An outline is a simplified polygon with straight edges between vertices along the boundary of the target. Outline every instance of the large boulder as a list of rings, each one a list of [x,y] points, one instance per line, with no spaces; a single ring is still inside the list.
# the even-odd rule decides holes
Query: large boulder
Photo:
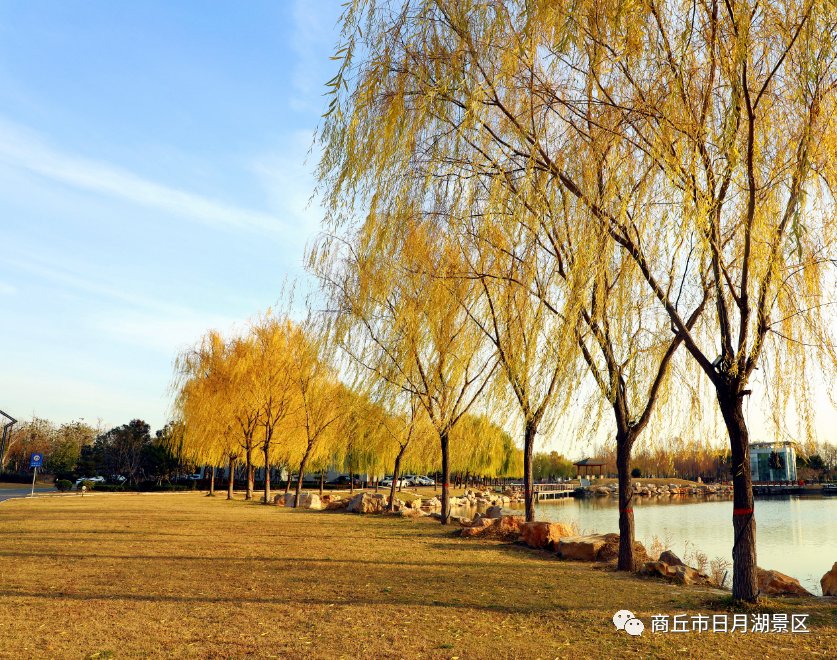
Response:
[[[517,539],[520,534],[523,523],[523,517],[517,516],[503,516],[499,518],[482,517],[471,521],[469,525],[462,527],[461,534],[465,538],[478,536],[496,539],[509,540]]]
[[[556,552],[558,556],[564,559],[583,561],[596,561],[600,550],[606,545],[607,539],[605,535],[597,534],[584,536],[575,536],[560,538],[556,547]]]
[[[383,494],[366,493],[364,492],[353,497],[350,501],[347,507],[347,512],[361,513],[365,514],[372,513],[383,513],[386,508],[386,500]]]
[[[524,524],[525,518],[521,516],[515,516],[507,515],[499,518],[492,531],[495,535],[505,538],[516,538],[520,535],[522,526]]]
[[[640,572],[644,575],[669,579],[673,579],[676,574],[676,567],[668,564],[662,561],[649,561],[644,564]]]
[[[419,508],[415,508],[405,507],[400,510],[399,514],[403,517],[415,518],[424,516],[429,515],[423,511]]]
[[[573,536],[572,530],[566,525],[562,523],[550,522],[525,522],[521,528],[521,540],[529,546],[535,548],[544,548],[553,549],[556,542],[563,537]]]
[[[768,570],[757,567],[757,585],[759,590],[762,594],[774,596],[786,595],[803,596],[813,595],[802,587],[798,580],[774,570]]]
[[[597,561],[611,561],[618,560],[619,553],[620,535],[613,533],[604,535],[606,543],[599,551],[597,557]],[[651,560],[646,550],[642,543],[635,540],[633,545],[634,557],[634,569]]]
[[[302,492],[299,499],[299,508],[312,509],[318,509],[322,508],[321,502],[318,494]],[[295,493],[288,493],[283,495],[284,499],[284,506],[291,508],[295,506]]]
[[[830,571],[824,574],[820,581],[823,596],[837,596],[837,562],[835,562]]]
[[[488,508],[485,515],[489,518],[498,519],[503,516],[502,511],[502,507],[494,505]]]
[[[299,508],[310,509],[321,509],[321,502],[318,494],[314,493],[306,493],[300,493],[299,504]]]
[[[273,496],[273,501],[276,506],[285,506],[285,496],[282,492]]]
[[[479,536],[485,533],[490,528],[494,526],[498,521],[497,519],[481,518],[480,519],[472,523],[468,526],[462,528],[461,532],[461,536],[466,538],[471,537]]]
[[[349,503],[349,499],[338,494],[331,493],[323,495],[320,499],[321,501],[321,508],[328,510],[336,510],[345,509]]]
[[[671,566],[681,566],[685,565],[683,561],[671,550],[666,550],[659,555],[659,561],[663,562]]]
[[[643,566],[640,572],[645,575],[664,578],[682,585],[710,585],[709,577],[695,569],[682,563],[676,565],[672,565],[662,561],[648,561]]]

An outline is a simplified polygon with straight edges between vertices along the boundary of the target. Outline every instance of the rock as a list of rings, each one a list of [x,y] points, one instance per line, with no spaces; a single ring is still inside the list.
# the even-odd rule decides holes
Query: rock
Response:
[[[709,585],[710,583],[708,576],[691,567],[684,564],[675,565],[671,565],[663,561],[649,561],[644,564],[640,572],[645,575],[664,578],[682,585]]]
[[[502,507],[494,505],[488,508],[486,512],[486,517],[496,519],[502,518]]]
[[[399,514],[403,517],[414,518],[421,517],[427,515],[419,509],[415,508],[411,508],[405,507],[400,510]]]
[[[283,493],[279,493],[274,496],[273,501],[276,506],[285,506],[285,497]]]
[[[681,566],[685,565],[683,561],[674,553],[670,550],[666,550],[659,555],[659,561],[663,562],[671,566]]]
[[[352,498],[348,505],[347,510],[349,512],[361,513],[365,514],[370,513],[383,513],[386,507],[386,500],[383,494],[379,494],[361,493]]]
[[[830,571],[824,574],[820,581],[823,596],[837,596],[837,562],[835,562]]]
[[[757,567],[757,585],[760,592],[766,595],[787,595],[808,596],[813,595],[802,587],[798,580],[774,570],[768,570]]]
[[[342,498],[333,496],[325,505],[326,510],[337,510],[346,509],[350,502],[349,498]]]
[[[676,572],[675,567],[669,565],[662,561],[650,561],[645,563],[640,571],[641,574],[649,576],[668,578],[673,578]]]
[[[464,537],[482,536],[496,539],[513,540],[519,536],[523,522],[523,517],[517,516],[503,516],[499,518],[480,518],[474,521],[468,526],[463,528],[460,534]]]
[[[530,547],[537,548],[544,548],[553,549],[555,544],[560,538],[565,537],[572,536],[573,534],[569,527],[562,523],[538,522],[527,522],[522,524],[521,533],[521,540]]]
[[[421,506],[432,508],[441,508],[441,502],[438,498],[434,496],[433,498],[426,500],[422,500]]]
[[[322,508],[321,502],[318,494],[302,492],[299,499],[299,508],[312,509],[318,509]],[[295,505],[295,493],[288,493],[283,495],[285,507],[293,508]]]
[[[514,516],[508,515],[506,516],[502,516],[495,525],[493,531],[498,535],[504,537],[516,537],[520,535],[522,526],[524,523],[525,518],[521,516]]]
[[[556,551],[559,557],[564,559],[584,561],[596,561],[600,550],[607,542],[605,535],[600,535],[579,536],[574,536],[561,538],[556,547]]]
[[[300,493],[299,504],[299,508],[310,509],[321,509],[321,502],[318,494],[314,493],[306,493]]]
[[[684,565],[673,567],[675,571],[674,581],[680,584],[689,585],[699,584],[704,585],[710,584],[708,576],[691,567]]]
[[[606,542],[604,546],[599,550],[597,557],[597,561],[611,561],[618,560],[619,552],[620,534],[611,533],[604,535]],[[634,551],[634,569],[642,565],[650,560],[646,550],[642,543],[634,541],[633,549]]]
[[[490,528],[494,526],[498,521],[498,519],[482,518],[481,519],[462,529],[461,534],[462,537],[472,537],[479,536],[486,532]]]

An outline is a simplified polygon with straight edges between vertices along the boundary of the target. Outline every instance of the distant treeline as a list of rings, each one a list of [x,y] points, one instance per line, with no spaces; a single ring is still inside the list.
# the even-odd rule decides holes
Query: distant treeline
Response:
[[[34,417],[15,426],[9,437],[5,453],[0,458],[0,471],[11,477],[15,475],[30,474],[29,459],[32,453],[37,452],[44,454],[44,472],[62,479],[73,479],[88,476],[123,477],[125,482],[133,485],[150,481],[161,483],[193,468],[183,460],[177,427],[171,424],[151,435],[149,424],[138,419],[108,430],[97,429],[81,420],[57,425],[46,419]]]

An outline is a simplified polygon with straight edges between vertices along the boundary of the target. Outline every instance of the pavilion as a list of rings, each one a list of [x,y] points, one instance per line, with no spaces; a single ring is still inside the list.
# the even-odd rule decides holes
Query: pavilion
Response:
[[[585,458],[579,461],[578,461],[573,464],[576,468],[578,477],[587,476],[597,476],[601,477],[607,462],[601,460],[590,458]]]

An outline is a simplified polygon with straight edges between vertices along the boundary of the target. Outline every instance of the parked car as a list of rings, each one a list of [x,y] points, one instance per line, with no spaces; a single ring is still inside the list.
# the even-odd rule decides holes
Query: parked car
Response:
[[[393,484],[393,477],[389,476],[382,480],[379,484],[381,487],[390,488]],[[396,483],[396,487],[409,487],[409,484],[407,480],[403,478],[399,478]]]
[[[414,477],[414,485],[419,486],[431,486],[435,485],[435,480],[424,475],[421,475]]]
[[[341,475],[327,482],[329,485],[338,486],[349,487],[351,482],[349,475]],[[354,487],[362,487],[363,483],[361,479],[355,476],[354,481]]]
[[[83,482],[102,483],[106,481],[105,477],[99,476],[92,477],[82,477],[76,480],[75,485],[78,486]]]

